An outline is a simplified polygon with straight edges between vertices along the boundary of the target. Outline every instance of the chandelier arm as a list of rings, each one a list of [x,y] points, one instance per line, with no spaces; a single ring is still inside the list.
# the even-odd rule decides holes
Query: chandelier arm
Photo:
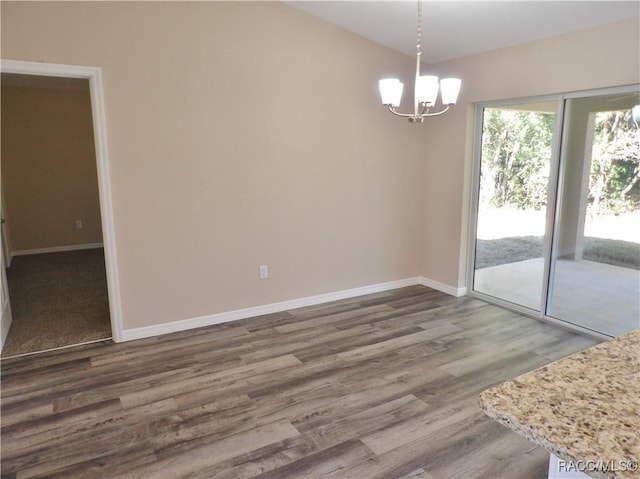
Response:
[[[397,116],[408,118],[415,118],[415,115],[411,113],[401,113],[396,110],[394,106],[390,105],[387,105],[390,112]]]
[[[443,110],[433,113],[428,113],[429,108],[425,103],[422,110],[418,115],[410,113],[402,113],[397,111],[393,105],[387,105],[390,112],[397,116],[408,118],[420,118],[438,116],[443,114],[450,109],[451,105],[447,105]]]
[[[451,105],[447,105],[444,109],[438,112],[432,113],[425,113],[420,115],[420,117],[430,117],[442,115],[450,109]]]

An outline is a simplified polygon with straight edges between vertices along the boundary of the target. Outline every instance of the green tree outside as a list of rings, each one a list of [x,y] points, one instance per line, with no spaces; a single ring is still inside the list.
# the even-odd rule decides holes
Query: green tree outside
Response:
[[[482,151],[481,183],[483,187],[480,193],[480,204],[501,208],[530,209],[538,210],[545,207],[551,155],[554,115],[549,113],[487,108],[484,113]],[[640,131],[629,110],[602,112],[596,114],[588,197],[589,211],[591,215],[623,213],[640,209]]]

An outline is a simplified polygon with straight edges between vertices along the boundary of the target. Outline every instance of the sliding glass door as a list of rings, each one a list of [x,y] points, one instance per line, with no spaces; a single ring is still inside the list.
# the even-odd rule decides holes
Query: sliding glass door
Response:
[[[640,326],[640,118],[633,119],[633,107],[640,103],[637,92],[569,99],[565,101],[565,111],[557,224],[555,235],[547,311],[547,315],[611,336],[616,336]]]
[[[479,109],[477,150],[474,176],[473,235],[471,239],[469,282],[474,295],[538,317],[558,320],[608,336],[615,336],[640,326],[640,105],[640,90],[637,86],[585,94],[558,96],[537,101],[489,104]]]
[[[522,103],[483,108],[482,135],[480,160],[474,274],[473,278],[474,290],[497,299],[537,311],[541,309],[544,272],[544,248],[548,209],[547,202],[551,167],[553,135],[556,118],[557,101]]]

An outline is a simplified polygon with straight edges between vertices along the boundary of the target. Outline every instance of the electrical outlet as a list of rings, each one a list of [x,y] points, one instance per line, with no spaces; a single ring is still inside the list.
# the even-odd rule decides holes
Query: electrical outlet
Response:
[[[259,278],[262,279],[267,279],[268,277],[268,266],[266,265],[260,265],[259,268]]]
[[[75,224],[76,229],[82,229],[83,225],[82,224],[82,220],[77,220],[76,219]]]

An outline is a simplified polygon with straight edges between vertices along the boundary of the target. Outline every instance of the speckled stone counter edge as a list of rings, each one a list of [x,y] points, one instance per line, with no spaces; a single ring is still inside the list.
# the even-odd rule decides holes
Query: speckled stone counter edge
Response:
[[[640,328],[619,337],[570,356],[484,391],[479,398],[480,408],[490,417],[534,442],[564,460],[576,461],[621,461],[638,460],[640,455],[640,394]],[[593,477],[599,479],[639,477],[640,473],[631,471],[594,471],[588,473]]]

